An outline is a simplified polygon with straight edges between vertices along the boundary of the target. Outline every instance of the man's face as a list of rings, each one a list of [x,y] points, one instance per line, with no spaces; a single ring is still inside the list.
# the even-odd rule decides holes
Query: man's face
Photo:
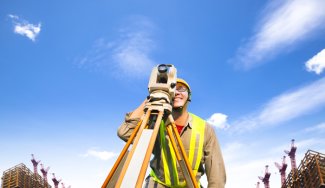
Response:
[[[188,95],[188,91],[187,87],[183,84],[181,83],[177,83],[176,86],[176,90],[173,106],[173,108],[183,107],[187,101],[189,96]]]

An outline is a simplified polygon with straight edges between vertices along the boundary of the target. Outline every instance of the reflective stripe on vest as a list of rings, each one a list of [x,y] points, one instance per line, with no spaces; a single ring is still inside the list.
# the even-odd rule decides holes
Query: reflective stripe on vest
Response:
[[[176,158],[175,153],[171,144],[166,136],[166,132],[164,123],[162,122],[160,126],[160,135],[164,135],[160,137],[161,156],[164,172],[164,182],[159,179],[153,170],[151,170],[150,175],[153,179],[155,181],[166,186],[175,188],[182,187],[186,187],[186,181],[180,182],[179,181],[177,167],[176,163],[178,162]],[[205,125],[205,121],[199,117],[189,112],[192,118],[192,130],[190,142],[190,146],[188,156],[189,162],[192,167],[193,172],[195,177],[197,173],[200,163],[202,157],[204,140]]]

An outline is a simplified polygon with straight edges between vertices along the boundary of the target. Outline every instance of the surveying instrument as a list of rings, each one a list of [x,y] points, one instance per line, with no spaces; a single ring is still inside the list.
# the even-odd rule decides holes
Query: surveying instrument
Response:
[[[172,105],[176,90],[176,68],[172,65],[160,64],[152,70],[148,86],[149,93],[148,100],[145,105],[144,109],[144,113],[127,142],[104,182],[101,188],[111,188],[115,187],[120,188],[141,188],[143,184],[150,159],[158,134],[160,126],[164,126],[174,151],[179,165],[180,166],[186,182],[186,186],[192,188],[199,188],[198,184],[195,178],[190,164],[172,115]],[[130,151],[128,149],[132,143],[132,147]],[[169,121],[168,125],[163,123]],[[158,135],[162,137],[166,135]]]

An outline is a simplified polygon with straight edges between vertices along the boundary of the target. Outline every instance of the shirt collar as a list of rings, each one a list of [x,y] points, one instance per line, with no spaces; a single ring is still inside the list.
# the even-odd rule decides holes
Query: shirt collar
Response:
[[[188,117],[185,125],[192,129],[192,115],[191,117],[190,113],[188,113]]]

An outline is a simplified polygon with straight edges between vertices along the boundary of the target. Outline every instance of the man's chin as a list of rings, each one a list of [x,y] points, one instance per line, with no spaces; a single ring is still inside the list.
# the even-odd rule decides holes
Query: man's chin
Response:
[[[183,108],[181,107],[185,106],[180,104],[176,105],[174,103],[173,108]]]

